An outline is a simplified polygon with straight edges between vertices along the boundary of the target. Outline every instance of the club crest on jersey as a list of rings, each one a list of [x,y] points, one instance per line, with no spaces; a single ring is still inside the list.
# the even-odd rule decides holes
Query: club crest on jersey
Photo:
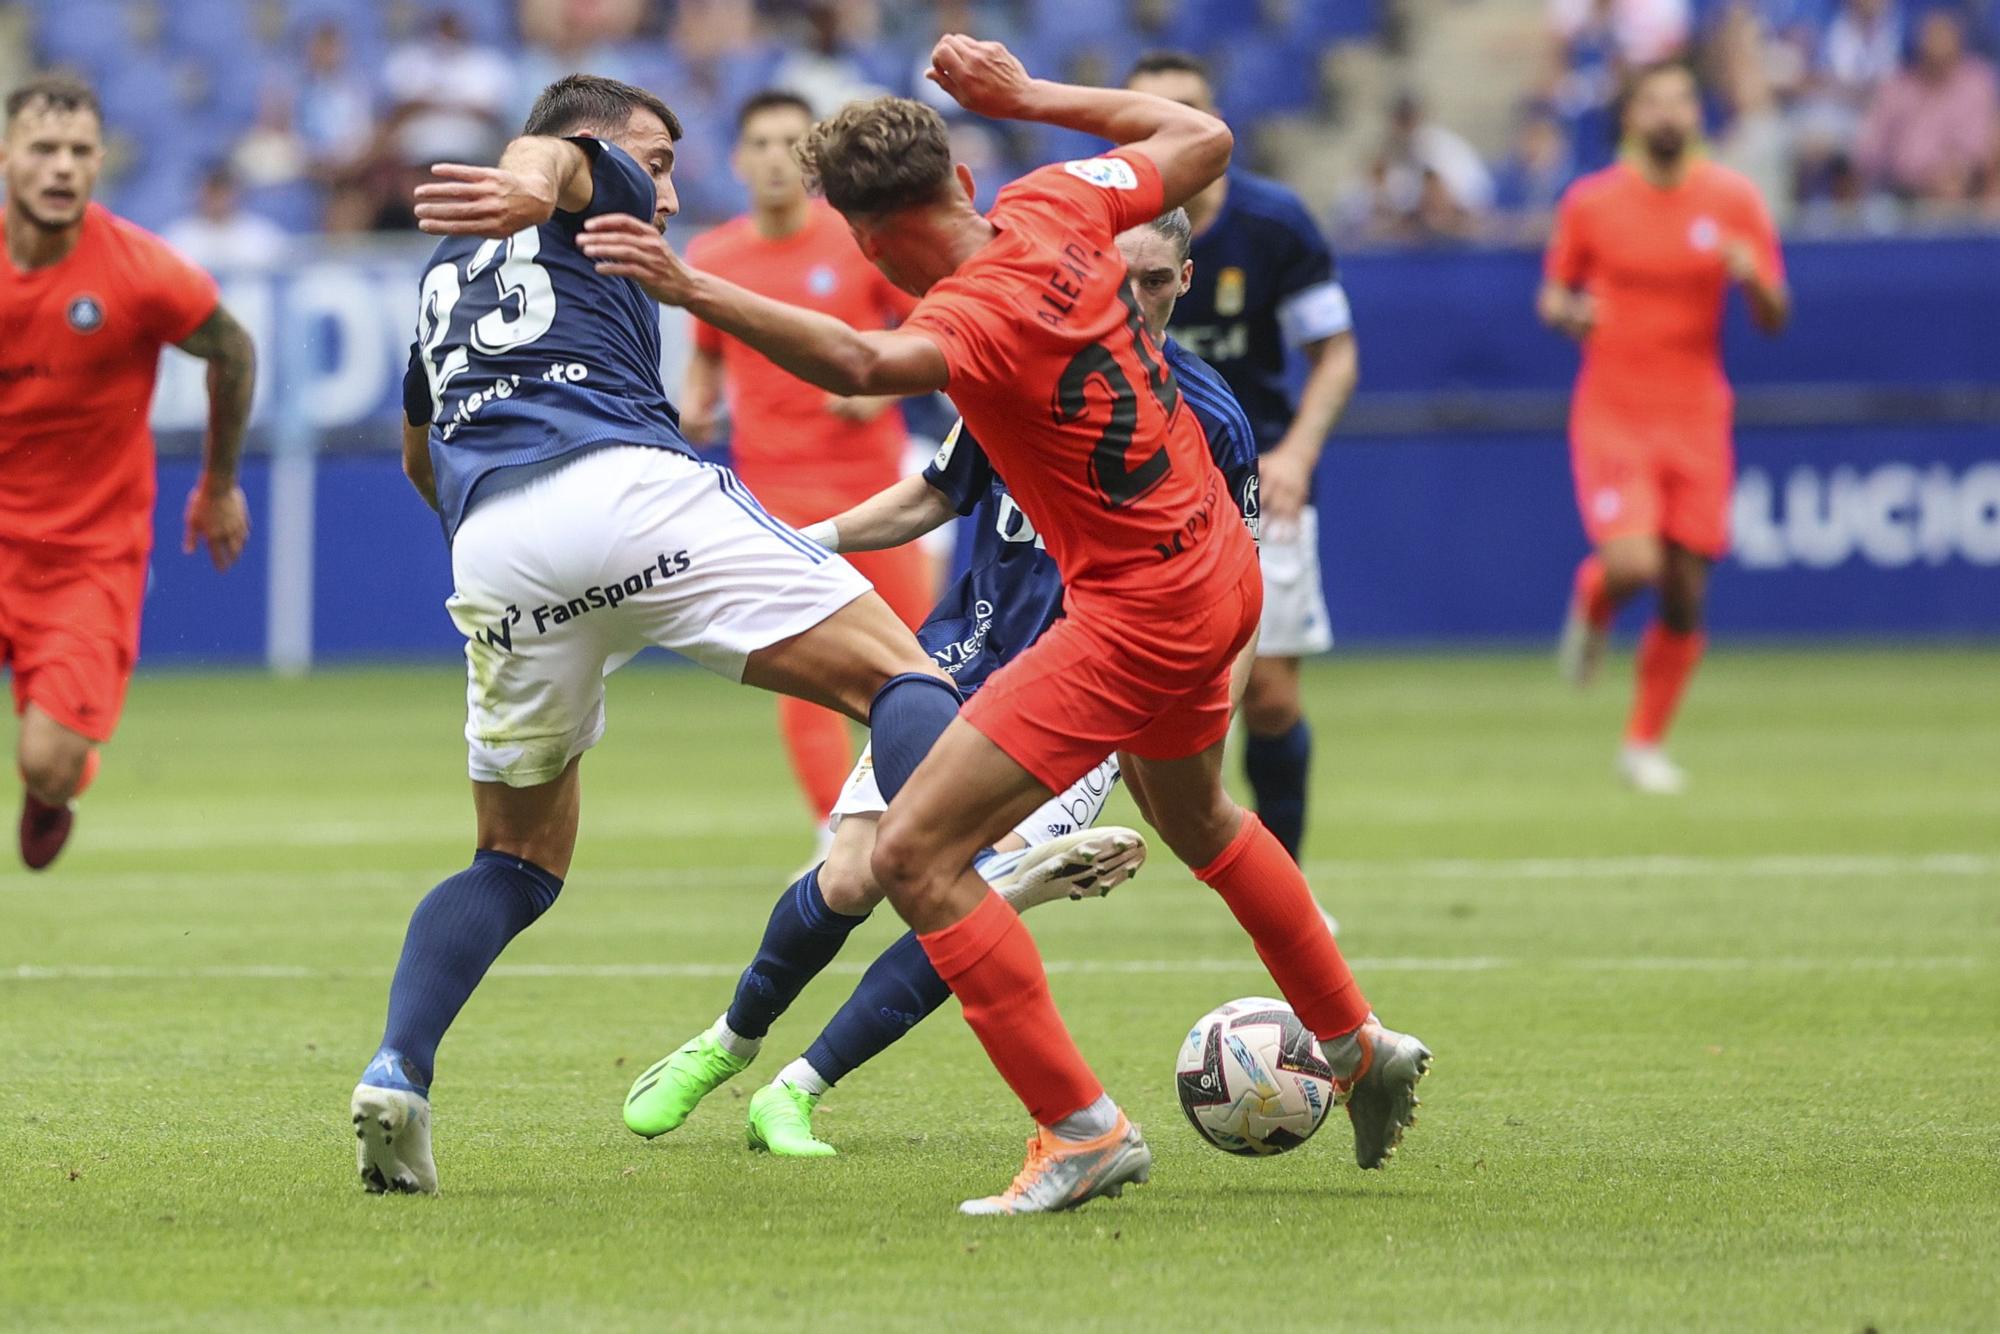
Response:
[[[1215,299],[1216,314],[1225,317],[1233,317],[1242,314],[1246,303],[1246,275],[1242,268],[1235,266],[1227,266],[1218,271]]]
[[[66,308],[66,319],[72,329],[81,334],[93,334],[101,328],[105,318],[102,303],[94,295],[83,293],[72,298]]]
[[[812,267],[807,276],[807,287],[810,293],[817,297],[824,298],[832,295],[838,286],[838,278],[834,268],[825,264],[819,264]]]
[[[1692,247],[1698,251],[1706,253],[1716,249],[1720,239],[1720,227],[1713,217],[1704,215],[1693,219],[1689,229],[1689,241]]]
[[[1129,162],[1115,157],[1101,157],[1087,160],[1075,160],[1064,163],[1064,169],[1071,174],[1101,188],[1129,191],[1138,189],[1138,176]]]

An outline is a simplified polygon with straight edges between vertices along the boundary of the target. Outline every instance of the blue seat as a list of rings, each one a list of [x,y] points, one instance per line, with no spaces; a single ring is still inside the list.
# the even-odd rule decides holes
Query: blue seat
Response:
[[[316,183],[304,179],[276,185],[257,187],[244,191],[242,201],[246,209],[270,219],[291,232],[302,233],[316,230],[320,227],[325,207],[324,193]]]
[[[123,7],[115,0],[67,0],[66,4],[46,1],[33,7],[33,40],[43,64],[72,67],[100,76],[115,66],[131,42]]]
[[[1239,39],[1228,47],[1218,91],[1225,112],[1233,119],[1249,120],[1275,113],[1298,111],[1311,107],[1318,101],[1320,49],[1315,44],[1294,42],[1276,34],[1258,33]]]

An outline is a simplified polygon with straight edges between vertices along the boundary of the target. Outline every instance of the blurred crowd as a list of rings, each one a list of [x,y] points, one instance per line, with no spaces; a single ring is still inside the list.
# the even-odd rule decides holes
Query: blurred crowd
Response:
[[[1985,0],[1547,0],[1549,52],[1544,71],[1518,109],[1508,152],[1490,165],[1452,128],[1433,122],[1416,92],[1400,93],[1366,179],[1345,195],[1337,224],[1350,238],[1411,242],[1541,238],[1562,193],[1576,177],[1611,162],[1617,151],[1617,95],[1626,71],[1652,62],[1684,58],[1703,79],[1713,157],[1755,179],[1781,225],[1794,233],[1875,234],[1924,229],[2000,226],[2000,103],[1992,60],[1995,7]]]
[[[547,80],[580,67],[659,90],[689,126],[676,175],[686,215],[697,224],[728,217],[746,202],[727,165],[736,104],[759,87],[789,87],[823,111],[883,91],[926,97],[951,117],[957,150],[989,192],[1030,164],[1093,148],[1066,132],[970,119],[921,78],[931,41],[944,30],[1006,39],[1037,70],[1108,83],[1148,47],[1185,47],[1215,58],[1224,106],[1255,165],[1284,175],[1291,162],[1257,155],[1257,124],[1284,119],[1343,132],[1332,57],[1345,43],[1396,44],[1413,0],[35,0],[1,7],[0,68],[37,65],[67,65],[94,79],[114,143],[106,199],[203,258],[271,256],[296,232],[356,233],[410,229],[409,190],[435,160],[491,160]],[[1683,53],[1699,65],[1710,93],[1714,154],[1758,179],[1784,225],[1818,230],[1885,231],[1930,225],[2000,225],[2000,111],[1990,59],[1995,0],[1546,0],[1550,58],[1524,97],[1506,150],[1483,155],[1468,130],[1431,111],[1438,89],[1397,91],[1380,134],[1326,221],[1346,242],[1423,243],[1536,239],[1569,182],[1613,157],[1616,87],[1629,66]]]

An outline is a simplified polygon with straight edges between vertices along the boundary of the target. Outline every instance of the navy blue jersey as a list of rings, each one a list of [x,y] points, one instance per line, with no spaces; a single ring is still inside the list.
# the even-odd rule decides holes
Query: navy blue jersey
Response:
[[[919,642],[970,696],[994,671],[1028,647],[1062,615],[1063,589],[1058,569],[1029,520],[1009,494],[983,451],[960,424],[954,427],[923,477],[959,514],[974,516],[973,550],[967,572],[953,584],[919,630]],[[1162,349],[1186,403],[1202,426],[1213,457],[1254,536],[1258,526],[1257,448],[1248,420],[1219,374],[1169,338]]]
[[[667,400],[660,374],[661,348],[657,305],[630,279],[601,276],[575,245],[587,217],[620,212],[652,220],[655,190],[648,174],[622,149],[589,137],[572,138],[592,162],[593,196],[589,205],[501,241],[451,236],[438,245],[428,264],[420,298],[418,336],[405,382],[405,411],[412,424],[428,424],[441,518],[449,540],[476,499],[546,469],[551,463],[604,445],[625,444],[694,452],[679,433],[677,412]]]
[[[1288,351],[1349,330],[1352,320],[1329,247],[1302,202],[1285,186],[1250,174],[1231,171],[1223,208],[1193,243],[1194,276],[1191,289],[1180,298],[1171,322],[1172,334],[1221,373],[1251,421],[1260,452],[1274,448],[1291,424],[1294,405],[1287,384]]]

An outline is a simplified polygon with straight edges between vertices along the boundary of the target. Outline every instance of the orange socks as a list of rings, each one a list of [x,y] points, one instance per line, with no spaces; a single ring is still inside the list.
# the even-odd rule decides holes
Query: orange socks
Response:
[[[796,779],[816,818],[823,822],[833,810],[854,760],[846,720],[829,709],[789,697],[779,698],[780,729]]]
[[[1626,743],[1635,746],[1657,746],[1665,735],[1687,683],[1695,671],[1705,648],[1705,635],[1700,632],[1682,633],[1671,631],[1657,621],[1648,626],[1641,641],[1636,660],[1637,686],[1626,732]]]
[[[1574,604],[1581,609],[1592,629],[1605,630],[1611,625],[1616,609],[1605,594],[1605,574],[1599,558],[1593,554],[1585,557],[1577,568],[1573,588]]]
[[[1072,1040],[1052,998],[1039,952],[1017,914],[996,894],[990,892],[976,910],[954,925],[917,937],[933,966],[961,1001],[962,1012],[999,1072],[1041,1126],[1051,1126],[1095,1102],[1105,1092]]]
[[[1300,868],[1253,812],[1245,812],[1241,832],[1212,863],[1195,871],[1196,877],[1216,890],[1251,937],[1259,955],[1284,996],[1314,1035],[1324,1041],[1352,1032],[1368,1019],[1370,1009],[1324,922]]]

